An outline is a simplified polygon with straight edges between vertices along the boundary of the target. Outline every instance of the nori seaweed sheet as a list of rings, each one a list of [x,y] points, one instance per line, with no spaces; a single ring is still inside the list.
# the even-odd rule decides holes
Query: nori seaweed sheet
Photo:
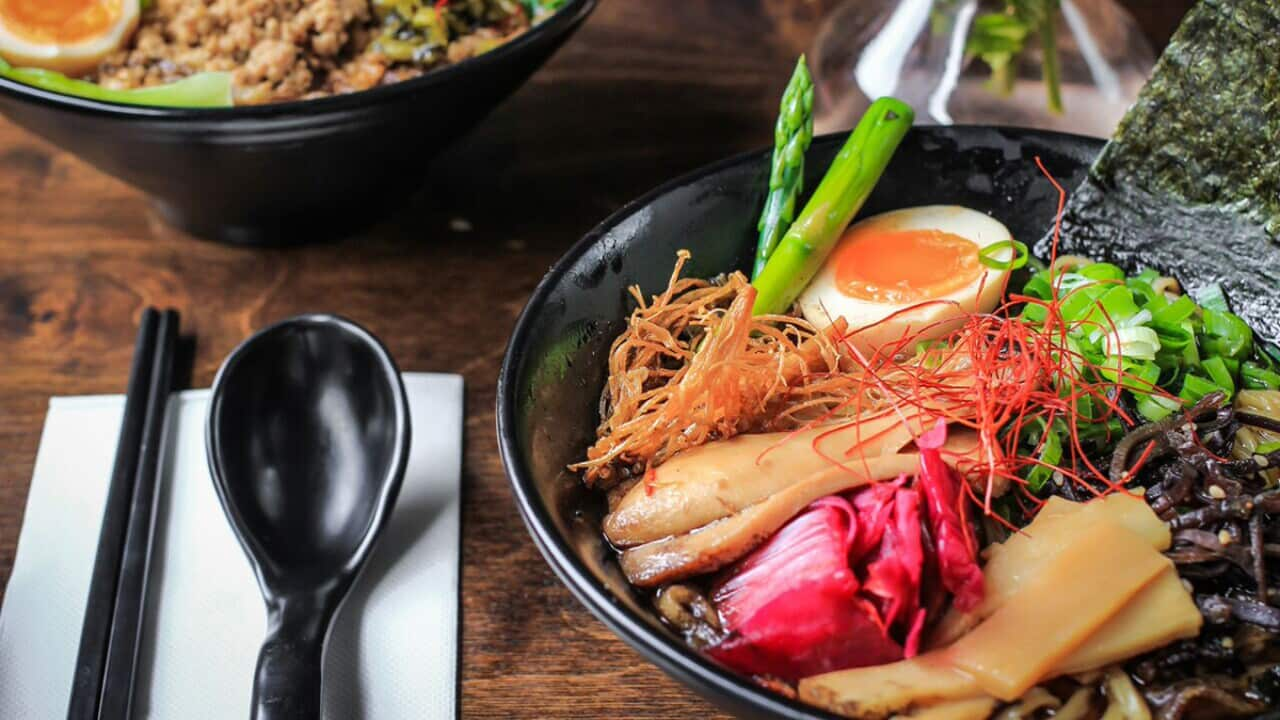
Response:
[[[1154,74],[1095,163],[1086,182],[1072,194],[1064,219],[1061,251],[1109,260],[1133,270],[1149,267],[1174,275],[1191,292],[1211,283],[1221,283],[1232,306],[1262,338],[1280,340],[1280,142],[1280,3],[1275,0],[1201,0],[1187,15],[1157,65]],[[1051,234],[1036,244],[1037,255],[1047,256]]]

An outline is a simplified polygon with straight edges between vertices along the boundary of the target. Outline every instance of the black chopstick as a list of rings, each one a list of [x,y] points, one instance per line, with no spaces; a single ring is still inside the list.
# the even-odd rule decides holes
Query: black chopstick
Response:
[[[178,330],[178,313],[167,309],[161,316],[154,351],[145,420],[119,579],[102,688],[98,720],[126,720],[133,716],[132,703],[138,656],[145,611],[145,600],[155,518],[155,503],[168,403],[171,389]]]
[[[127,527],[139,461],[139,453],[149,395],[160,313],[148,307],[142,314],[132,364],[114,466],[108,491],[86,606],[68,711],[68,720],[97,720],[103,675],[106,664],[111,625]]]

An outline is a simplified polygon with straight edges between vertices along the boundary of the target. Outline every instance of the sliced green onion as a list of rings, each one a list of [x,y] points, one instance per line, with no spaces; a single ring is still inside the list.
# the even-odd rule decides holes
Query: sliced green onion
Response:
[[[924,340],[917,342],[915,349],[915,353],[920,362],[921,366],[931,369],[935,369],[941,366],[946,356],[933,352],[938,349],[944,351],[949,348],[949,343],[945,340],[936,339],[934,340]]]
[[[1219,285],[1206,286],[1197,296],[1178,296],[1157,292],[1152,284],[1161,276],[1152,269],[1127,278],[1119,267],[1108,262],[1078,266],[1070,272],[1037,272],[1026,283],[1023,294],[1043,301],[1058,300],[1057,310],[1069,327],[1064,340],[1073,354],[1089,364],[1073,361],[1077,370],[1089,373],[1091,378],[1108,381],[1130,394],[1144,420],[1157,421],[1215,391],[1231,397],[1240,389],[1280,389],[1280,348],[1256,340],[1248,324],[1227,309],[1226,300]],[[1074,426],[1069,430],[1103,451],[1125,427],[1109,413],[1096,413],[1090,398],[1075,398]],[[1048,314],[1045,308],[1028,302],[1020,316],[1026,322],[1044,324]],[[1043,425],[1022,439],[1040,447],[1048,447],[1050,440]],[[1031,467],[1023,474],[1032,490],[1041,487],[1048,475]],[[1064,401],[1073,396],[1066,379],[1060,389]]]
[[[1228,368],[1222,357],[1215,356],[1205,359],[1202,363],[1201,367],[1208,375],[1210,379],[1222,389],[1226,391],[1228,398],[1233,397],[1235,390],[1235,385],[1232,372]]]
[[[1161,276],[1155,269],[1147,268],[1142,271],[1131,279],[1131,281],[1141,283],[1150,286]]]
[[[1076,432],[1082,443],[1091,444],[1098,448],[1102,448],[1113,442],[1124,434],[1125,429],[1121,422],[1118,418],[1113,417],[1105,422],[1092,422],[1077,426]]]
[[[1199,292],[1195,293],[1195,300],[1199,305],[1207,310],[1222,311],[1229,311],[1229,306],[1222,288],[1219,284],[1214,283],[1205,286]]]
[[[1226,390],[1213,381],[1194,374],[1189,373],[1184,377],[1182,389],[1178,396],[1188,402],[1192,403],[1196,402],[1206,395],[1221,390]]]
[[[1153,323],[1174,325],[1190,317],[1196,311],[1196,304],[1190,297],[1183,295],[1159,308],[1153,311]]]
[[[1106,334],[1107,351],[1108,355],[1119,356],[1128,360],[1138,360],[1153,361],[1161,348],[1161,343],[1156,331],[1148,327],[1139,326],[1117,328],[1115,333]]]
[[[1184,354],[1184,362],[1189,366],[1195,366],[1199,364],[1200,360],[1200,355],[1197,342],[1192,342],[1185,347]],[[1191,319],[1186,319],[1179,325],[1194,337],[1196,333],[1195,324]]]
[[[1095,418],[1094,405],[1091,397],[1087,395],[1081,395],[1075,403],[1077,416],[1086,420],[1092,420]]]
[[[1052,298],[1052,287],[1049,280],[1049,274],[1046,272],[1037,272],[1025,285],[1023,291],[1024,295],[1047,301]]]
[[[1252,361],[1259,366],[1269,370],[1280,370],[1280,364],[1272,353],[1275,351],[1275,348],[1265,341],[1257,341],[1255,344],[1255,353]]]
[[[1141,306],[1154,312],[1159,309],[1166,307],[1169,303],[1164,294],[1156,292],[1148,283],[1138,281],[1130,279],[1125,282],[1125,286],[1130,289]]]
[[[1097,299],[1094,305],[1082,321],[1088,333],[1099,329],[1104,333],[1111,333],[1113,326],[1119,328],[1124,322],[1137,315],[1140,311],[1133,298],[1132,292],[1126,286],[1109,286]]]
[[[1174,411],[1182,406],[1178,401],[1156,394],[1145,394],[1137,396],[1137,409],[1142,416],[1149,421],[1157,421],[1169,416]]]
[[[1042,463],[1031,466],[1025,477],[1030,491],[1034,493],[1041,491],[1052,476],[1051,466],[1057,466],[1062,459],[1063,453],[1063,448],[1060,436],[1061,431],[1058,421],[1046,428],[1044,419],[1040,418],[1038,422],[1039,428],[1032,431],[1028,436],[1029,445],[1033,448],[1040,444],[1040,451],[1037,458]],[[1043,436],[1043,444],[1040,443]]]
[[[1223,363],[1232,377],[1239,375],[1241,363],[1239,360],[1231,358],[1219,356],[1219,358]]]
[[[1076,272],[1081,275],[1090,279],[1103,282],[1114,281],[1123,281],[1125,277],[1124,271],[1114,264],[1102,262],[1098,262],[1079,268]]]
[[[1026,304],[1023,308],[1021,315],[1022,319],[1026,322],[1038,324],[1042,323],[1047,319],[1048,311],[1046,307],[1038,304]]]
[[[1161,351],[1180,354],[1187,346],[1194,344],[1194,333],[1179,324],[1172,324],[1158,323],[1153,320],[1149,326],[1157,335],[1160,341]]]
[[[1123,387],[1137,394],[1150,393],[1156,388],[1161,372],[1159,366],[1152,362],[1146,361],[1137,361],[1126,358],[1122,359],[1114,357],[1109,357],[1106,363],[1097,367],[1098,373],[1111,382],[1119,383]]]
[[[1260,351],[1259,356],[1267,359],[1270,363],[1272,367],[1280,366],[1280,346],[1270,343],[1263,343],[1259,345]]]
[[[990,244],[979,251],[979,261],[987,267],[998,270],[1015,270],[1025,266],[1030,255],[1027,246],[1019,241],[1011,239]],[[1009,249],[1015,254],[1008,260],[1001,260],[995,257],[996,253]]]
[[[1079,288],[1092,285],[1097,285],[1096,282],[1077,273],[1073,272],[1065,272],[1058,276],[1056,282],[1058,288],[1061,295],[1067,295],[1072,293]],[[1094,290],[1095,296],[1102,291]]]
[[[1098,294],[1095,287],[1082,287],[1072,291],[1062,290],[1061,300],[1059,306],[1059,310],[1064,320],[1069,323],[1083,321],[1093,306]]]
[[[1247,361],[1241,364],[1240,372],[1241,384],[1244,389],[1261,390],[1275,390],[1280,389],[1280,374],[1251,361]]]
[[[1253,344],[1252,330],[1242,319],[1228,311],[1217,311],[1206,308],[1203,317],[1203,337],[1202,348],[1207,356],[1219,355],[1237,359],[1242,359],[1252,354]]]

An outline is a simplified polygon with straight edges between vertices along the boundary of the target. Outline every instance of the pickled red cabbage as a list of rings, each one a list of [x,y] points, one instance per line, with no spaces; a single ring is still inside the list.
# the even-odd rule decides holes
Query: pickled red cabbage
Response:
[[[707,651],[711,656],[740,672],[792,680],[834,670],[890,662],[902,658],[901,646],[890,638],[874,606],[859,595],[860,584],[847,559],[859,533],[860,523],[852,505],[843,497],[831,496],[814,503],[733,569],[730,576],[712,592],[724,626],[731,632],[725,641]]]
[[[983,579],[964,512],[959,478],[943,461],[940,450],[947,436],[944,424],[917,440],[921,457],[919,476],[871,485],[844,496],[823,497],[782,527],[775,535],[728,570],[711,591],[727,635],[707,653],[741,673],[792,680],[831,671],[886,663],[917,655],[924,626],[946,605],[947,594],[961,611],[976,606],[983,598]]]

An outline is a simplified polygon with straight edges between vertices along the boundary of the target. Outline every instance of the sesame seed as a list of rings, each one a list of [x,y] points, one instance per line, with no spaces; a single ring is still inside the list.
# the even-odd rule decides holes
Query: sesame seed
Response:
[[[1234,647],[1234,643],[1233,638],[1229,637],[1225,637],[1221,639],[1221,644],[1223,648],[1230,649]]]
[[[1208,489],[1208,493],[1212,498],[1220,500],[1226,498],[1226,493],[1220,485],[1211,485]]]
[[[473,225],[468,219],[461,217],[456,217],[449,220],[449,228],[454,232],[463,233],[473,231]]]
[[[1260,468],[1267,468],[1269,465],[1269,459],[1267,456],[1259,454],[1255,454],[1252,458],[1255,464]]]
[[[1191,582],[1184,578],[1181,581],[1182,585],[1187,592],[1190,593],[1194,592],[1194,588]]]
[[[1223,545],[1228,545],[1232,543],[1234,539],[1230,532],[1224,529],[1219,532],[1218,535],[1219,542]]]

